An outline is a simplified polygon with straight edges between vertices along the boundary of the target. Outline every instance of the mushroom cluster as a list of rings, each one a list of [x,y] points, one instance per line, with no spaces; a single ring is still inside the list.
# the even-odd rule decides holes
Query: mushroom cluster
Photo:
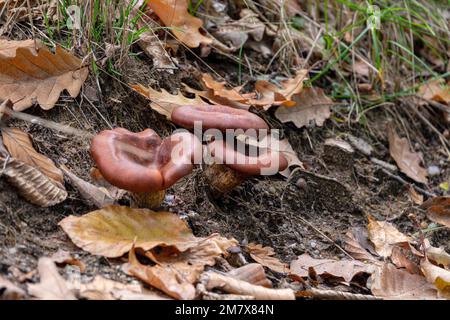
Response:
[[[192,172],[194,164],[202,164],[203,148],[201,140],[188,131],[175,133],[163,140],[153,129],[147,129],[138,133],[134,133],[122,128],[103,131],[93,138],[91,146],[91,154],[99,170],[105,179],[113,185],[131,192],[136,206],[150,208],[157,208],[164,199],[166,189],[170,187],[183,177]],[[215,196],[219,196],[228,192],[237,186],[248,176],[264,174],[264,170],[272,169],[271,174],[285,169],[288,165],[286,158],[279,152],[258,147],[251,152],[246,146],[232,137],[231,143],[221,135],[207,142],[207,148],[213,161],[205,171],[205,176]],[[220,133],[237,130],[252,130],[254,136],[258,136],[258,130],[268,131],[269,127],[265,121],[251,112],[220,105],[203,105],[201,106],[184,106],[176,108],[172,114],[172,122],[187,129],[195,129],[197,123],[205,130],[216,130]]]
[[[138,133],[134,133],[122,128],[117,128],[113,130],[105,130],[93,138],[91,145],[91,154],[104,178],[110,183],[120,188],[131,192],[137,206],[141,207],[154,208],[160,205],[164,199],[166,189],[170,187],[181,178],[193,171],[193,161],[196,154],[202,153],[202,145],[196,137],[188,132],[176,133],[162,140],[157,133],[150,128]]]
[[[222,134],[218,140],[217,137],[208,143],[208,147],[211,155],[214,161],[205,171],[206,178],[215,196],[220,196],[232,190],[249,176],[263,174],[267,170],[275,168],[276,172],[284,170],[288,165],[287,159],[279,152],[265,148],[259,148],[253,149],[253,152],[245,152],[246,146],[232,137],[228,137],[224,140]],[[174,123],[188,129],[194,129],[196,122],[201,124],[202,128],[206,130],[216,129],[226,134],[229,130],[233,130],[232,134],[234,135],[234,130],[242,130],[242,132],[256,138],[260,131],[267,132],[269,127],[263,119],[256,115],[248,111],[221,105],[212,105],[210,106],[184,106],[176,108],[172,114],[171,118]],[[273,169],[269,172],[273,175]]]

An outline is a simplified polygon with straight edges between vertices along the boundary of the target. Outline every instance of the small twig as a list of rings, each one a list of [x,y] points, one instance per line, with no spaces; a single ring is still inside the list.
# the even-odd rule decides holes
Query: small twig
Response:
[[[324,290],[312,288],[308,290],[302,291],[296,294],[299,297],[310,297],[315,299],[326,300],[382,300],[382,299],[371,295],[357,294],[339,291],[329,290]]]

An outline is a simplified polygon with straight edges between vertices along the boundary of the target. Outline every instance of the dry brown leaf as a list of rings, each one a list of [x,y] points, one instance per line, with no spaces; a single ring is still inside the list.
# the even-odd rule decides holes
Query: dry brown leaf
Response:
[[[240,93],[242,87],[238,87],[230,89],[226,89],[226,81],[218,82],[214,80],[212,76],[206,73],[202,74],[202,81],[205,87],[212,91],[212,96],[221,97],[231,101],[235,101],[245,103],[249,101],[249,99],[253,98],[255,94],[244,94]]]
[[[212,39],[202,35],[199,30],[203,25],[202,20],[192,16],[188,12],[188,0],[152,0],[147,3],[147,6],[152,9],[165,25],[170,28],[171,31],[178,39],[189,47],[194,48],[198,47],[201,44],[212,44]]]
[[[403,269],[397,269],[394,265],[386,263],[382,267],[377,269],[372,275],[369,281],[371,283],[370,288],[373,294],[378,297],[388,300],[405,300],[420,299],[422,300],[437,299],[437,293],[433,286],[428,283],[425,278],[416,274],[411,274]]]
[[[60,47],[56,47],[56,54],[52,54],[46,46],[39,49],[36,56],[29,48],[17,47],[15,57],[6,57],[0,56],[0,100],[5,100],[9,99],[14,102],[14,110],[21,111],[26,109],[37,103],[45,110],[53,108],[63,90],[66,89],[72,97],[78,96],[82,85],[88,76],[88,68],[80,66],[82,61]]]
[[[82,197],[96,206],[96,207],[101,208],[113,204],[125,194],[125,191],[120,193],[116,193],[116,197],[113,197],[109,191],[105,188],[96,186],[78,177],[73,173],[65,166],[61,165],[61,169],[66,175],[70,180],[74,186],[80,193]]]
[[[438,265],[442,266],[447,269],[449,269],[450,267],[450,254],[447,253],[444,249],[431,246],[431,245],[428,240],[429,239],[425,239],[425,245],[426,249],[425,249],[427,257]]]
[[[62,266],[69,265],[76,266],[79,268],[80,272],[84,272],[86,268],[85,264],[81,261],[77,259],[72,257],[69,252],[65,251],[61,249],[58,249],[58,251],[54,253],[51,257],[52,260],[58,265]]]
[[[12,185],[16,187],[21,195],[30,202],[39,206],[46,207],[52,206],[61,202],[67,198],[67,193],[63,187],[60,184],[49,178],[37,169],[20,161],[10,157],[3,144],[2,140],[0,138],[0,168],[3,168],[2,173]]]
[[[275,253],[272,247],[264,247],[259,244],[251,243],[246,246],[250,255],[255,261],[268,268],[276,272],[283,273],[289,272],[289,266],[273,256]]]
[[[313,120],[316,126],[322,126],[326,119],[330,117],[331,113],[330,106],[333,106],[333,101],[325,95],[324,91],[320,88],[304,88],[300,93],[293,96],[294,106],[288,107],[281,106],[274,112],[277,119],[284,123],[288,122],[292,122],[299,128],[309,125]]]
[[[44,46],[41,41],[31,39],[19,41],[0,39],[0,59],[5,58],[12,58],[16,56],[16,52],[18,48],[24,48],[29,50],[32,54],[37,55],[37,51],[36,50],[41,48]]]
[[[425,276],[428,282],[432,284],[436,287],[439,292],[440,296],[450,300],[450,271],[444,269],[434,265],[430,262],[425,259],[421,262],[421,269]]]
[[[108,257],[119,257],[128,252],[135,242],[136,247],[149,250],[157,246],[173,246],[179,251],[184,251],[198,244],[202,239],[194,236],[186,223],[173,213],[167,212],[157,212],[147,209],[134,209],[123,206],[107,206],[106,208],[91,212],[80,217],[74,216],[70,216],[63,219],[59,224],[77,246],[92,254]]]
[[[149,88],[145,87],[139,84],[129,84],[132,89],[141,94],[152,101],[150,107],[157,112],[165,116],[170,120],[173,110],[177,107],[187,105],[196,105],[207,104],[197,95],[192,99],[183,96],[180,92],[174,96],[162,88],[162,92]]]
[[[170,269],[176,274],[178,278],[193,284],[196,282],[206,266],[213,266],[216,262],[215,258],[222,256],[227,256],[227,248],[237,245],[237,241],[233,239],[229,240],[216,234],[214,234],[206,238],[200,240],[196,246],[192,247],[181,253],[171,247],[161,248],[159,247],[154,250],[147,251],[145,254],[149,259],[159,265]]]
[[[409,144],[406,138],[400,138],[395,131],[393,125],[388,125],[388,132],[389,148],[390,154],[395,161],[402,172],[412,179],[420,183],[427,184],[427,170],[420,165],[422,161],[422,156],[421,153],[411,152],[409,148]]]
[[[191,300],[195,298],[196,291],[194,285],[180,277],[176,270],[175,270],[170,267],[157,265],[151,266],[144,265],[139,262],[136,256],[134,246],[129,253],[129,263],[125,264],[123,267],[124,272],[135,277],[148,284],[160,290],[174,298],[182,300]]]
[[[248,102],[252,105],[262,107],[266,109],[273,105],[288,107],[293,107],[298,106],[299,100],[294,98],[301,93],[303,89],[303,84],[308,75],[308,70],[302,69],[298,70],[295,77],[281,82],[281,88],[265,80],[260,80],[255,83],[255,89],[259,96],[259,99],[253,99]]]
[[[437,197],[433,197],[422,204],[421,209],[427,209],[427,217],[431,220],[435,222],[439,223],[449,228],[450,228],[450,197],[442,196]]]
[[[1,131],[4,144],[12,157],[39,170],[63,188],[64,180],[62,171],[56,167],[53,161],[36,151],[33,146],[29,135],[17,128],[2,128]]]
[[[266,276],[266,274],[262,265],[258,263],[250,263],[239,268],[231,270],[232,271],[227,272],[227,275],[236,279],[240,280],[245,281],[252,284],[269,288],[272,287],[272,283]]]
[[[350,282],[355,275],[362,273],[372,274],[374,267],[357,260],[346,260],[318,259],[313,258],[307,254],[303,254],[293,261],[292,261],[290,266],[291,272],[291,277],[296,278],[304,278],[309,276],[309,268],[313,268],[316,274],[322,276],[326,275],[338,278],[343,278],[346,282]]]
[[[408,188],[409,194],[409,196],[412,202],[417,205],[422,205],[424,199],[422,195],[417,192],[412,185],[409,185],[409,190]]]
[[[439,80],[434,80],[423,85],[418,89],[418,95],[427,100],[431,100],[445,104],[450,104],[450,85],[445,83],[444,79],[437,79]]]
[[[59,273],[55,264],[51,258],[44,257],[39,259],[38,264],[38,268],[40,276],[40,283],[36,284],[28,284],[28,292],[32,295],[40,299],[45,300],[76,300],[74,295],[69,288],[68,284],[66,282]]]
[[[399,243],[412,242],[412,238],[401,233],[394,225],[389,222],[385,221],[376,221],[373,217],[369,215],[368,218],[369,221],[368,226],[368,237],[370,241],[374,244],[375,251],[382,257],[388,257],[391,255],[392,251],[394,245]]]
[[[197,97],[197,96],[206,99],[213,104],[225,105],[230,107],[242,109],[247,110],[251,107],[250,106],[247,101],[246,103],[242,102],[230,100],[223,96],[221,96],[215,95],[213,89],[199,90],[192,88],[185,84],[183,84],[184,87],[186,91],[193,94]],[[233,88],[235,89],[230,89],[233,90],[240,90],[240,88]]]
[[[369,247],[371,245],[368,240],[367,230],[357,227],[352,227],[346,234],[344,238],[344,249],[354,258],[361,261],[365,262],[378,263],[378,259],[371,254],[368,249],[373,250],[373,249]]]
[[[25,293],[22,289],[18,287],[8,280],[0,276],[0,300],[19,300],[25,297]]]
[[[414,258],[416,258],[408,248],[405,248],[401,246],[394,246],[390,257],[391,260],[394,265],[399,268],[405,268],[409,273],[413,274],[417,274],[421,275],[421,273],[418,265],[415,261],[414,263]]]
[[[211,271],[207,271],[202,276],[201,282],[205,284],[206,289],[211,291],[216,288],[228,293],[253,297],[257,300],[295,300],[295,296],[292,289],[273,289],[260,286],[254,285],[242,280],[240,280]]]

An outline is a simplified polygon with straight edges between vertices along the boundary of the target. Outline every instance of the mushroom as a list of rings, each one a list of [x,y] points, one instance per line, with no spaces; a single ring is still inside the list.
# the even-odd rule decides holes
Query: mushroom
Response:
[[[275,174],[287,168],[288,164],[287,160],[280,152],[264,148],[254,148],[253,151],[245,150],[245,144],[238,141],[236,146],[231,145],[225,141],[221,140],[215,140],[208,144],[210,153],[214,160],[213,164],[206,169],[205,175],[213,192],[213,196],[217,197],[229,192],[243,182],[247,177],[257,175],[264,175]]]
[[[187,129],[194,129],[195,122],[200,122],[203,129],[217,129],[224,132],[228,129],[241,129],[245,130],[249,129],[262,130],[267,130],[270,128],[263,119],[256,115],[248,111],[234,108],[222,105],[189,105],[176,108],[171,115],[172,122]]]
[[[150,128],[138,133],[134,133],[122,128],[115,129],[103,131],[93,138],[91,146],[91,154],[99,170],[106,180],[113,185],[131,192],[136,205],[140,207],[153,208],[158,207],[164,199],[166,189],[193,170],[193,161],[196,154],[202,152],[202,145],[195,136],[188,132],[176,133],[162,140],[157,133]]]

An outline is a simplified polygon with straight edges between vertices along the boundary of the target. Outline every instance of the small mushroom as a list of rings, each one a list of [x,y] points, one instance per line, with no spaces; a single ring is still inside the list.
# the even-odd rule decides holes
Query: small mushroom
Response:
[[[104,178],[113,185],[131,192],[136,205],[140,207],[153,208],[158,207],[164,199],[166,189],[193,170],[193,161],[196,154],[202,152],[202,145],[195,136],[188,132],[176,133],[162,140],[155,131],[148,129],[138,133],[133,133],[123,128],[103,131],[93,138],[91,146],[91,154]]]
[[[269,127],[263,119],[256,115],[248,111],[234,108],[222,105],[203,105],[199,106],[191,105],[178,107],[174,110],[171,116],[172,122],[187,129],[193,129],[196,122],[201,122],[203,129],[217,129],[224,132],[228,129],[242,129],[244,130],[251,129],[259,130],[264,129],[268,131]]]
[[[271,149],[256,148],[257,154],[253,154],[247,150],[242,150],[243,144],[239,141],[233,146],[222,140],[217,140],[209,143],[209,147],[210,153],[214,160],[214,163],[206,169],[205,174],[207,180],[213,192],[213,196],[218,197],[229,192],[243,182],[249,176],[274,174],[287,168],[288,164],[287,159],[280,153]]]

